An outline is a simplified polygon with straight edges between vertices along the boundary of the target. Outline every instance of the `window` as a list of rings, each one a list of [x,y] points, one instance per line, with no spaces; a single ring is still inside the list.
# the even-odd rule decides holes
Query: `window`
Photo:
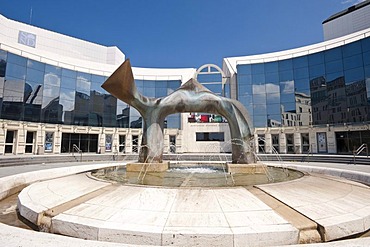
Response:
[[[124,153],[125,153],[126,139],[126,135],[119,135],[119,152]]]
[[[214,141],[223,142],[224,140],[224,132],[197,132],[196,135],[196,141]]]

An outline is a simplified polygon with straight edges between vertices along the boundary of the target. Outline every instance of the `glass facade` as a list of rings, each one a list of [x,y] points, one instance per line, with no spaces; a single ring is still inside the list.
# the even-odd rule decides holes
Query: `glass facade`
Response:
[[[0,50],[0,118],[11,120],[48,123],[86,126],[134,128],[141,128],[141,118],[139,113],[133,108],[117,99],[100,87],[107,78],[103,76],[75,71],[43,63],[4,51]],[[181,86],[181,80],[136,80],[137,89],[145,96],[158,98],[166,96]],[[166,117],[165,128],[180,128],[180,114],[176,114]]]
[[[248,110],[253,120],[254,127],[304,126],[334,124],[370,122],[370,37],[335,48],[312,54],[294,58],[264,63],[237,65],[237,98]]]

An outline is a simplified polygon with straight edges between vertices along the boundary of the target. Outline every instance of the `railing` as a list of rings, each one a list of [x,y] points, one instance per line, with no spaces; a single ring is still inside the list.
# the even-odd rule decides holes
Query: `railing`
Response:
[[[309,147],[307,154],[307,156],[302,156],[301,162],[310,162],[310,156],[313,156],[313,150],[312,152],[313,148],[313,144],[310,144]]]
[[[356,165],[356,156],[363,152],[365,149],[366,151],[366,155],[368,158],[368,148],[367,144],[363,143],[365,144],[363,144],[357,149],[353,151],[353,156],[354,154],[353,160],[353,164]]]
[[[114,145],[114,149],[112,159],[113,161],[117,161],[118,159],[118,152],[119,154],[117,147],[117,145]]]
[[[80,155],[80,162],[82,162],[82,152],[79,147],[75,144],[73,144],[72,153],[73,156],[75,156],[74,153],[76,150]]]

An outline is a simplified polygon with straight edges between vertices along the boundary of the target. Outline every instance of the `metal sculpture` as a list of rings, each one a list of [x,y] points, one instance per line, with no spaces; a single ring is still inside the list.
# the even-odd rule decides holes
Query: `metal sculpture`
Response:
[[[240,102],[214,94],[194,79],[191,79],[171,94],[162,98],[151,98],[141,95],[137,90],[129,59],[127,60],[102,84],[103,88],[117,98],[136,108],[141,115],[143,120],[143,133],[141,147],[139,155],[139,162],[144,163],[161,163],[163,156],[163,137],[164,121],[167,116],[174,113],[195,112],[202,112],[220,115],[227,119],[229,125],[232,142],[232,163],[241,164],[255,163],[255,159],[250,145],[251,131],[248,122],[248,114],[245,108]]]

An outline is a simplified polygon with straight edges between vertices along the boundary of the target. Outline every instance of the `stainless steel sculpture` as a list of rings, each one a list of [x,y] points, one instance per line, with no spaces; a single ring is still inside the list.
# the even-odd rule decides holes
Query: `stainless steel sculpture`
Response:
[[[220,115],[226,118],[229,124],[232,141],[232,163],[241,164],[246,164],[255,163],[254,155],[250,146],[251,131],[248,122],[248,115],[246,110],[240,102],[214,94],[194,79],[191,79],[171,94],[163,98],[151,98],[141,95],[137,90],[129,60],[126,60],[102,85],[103,88],[114,96],[137,109],[143,119],[143,134],[141,147],[139,155],[139,162],[144,163],[161,163],[163,155],[163,126],[164,120],[169,114],[188,112],[202,112]]]

